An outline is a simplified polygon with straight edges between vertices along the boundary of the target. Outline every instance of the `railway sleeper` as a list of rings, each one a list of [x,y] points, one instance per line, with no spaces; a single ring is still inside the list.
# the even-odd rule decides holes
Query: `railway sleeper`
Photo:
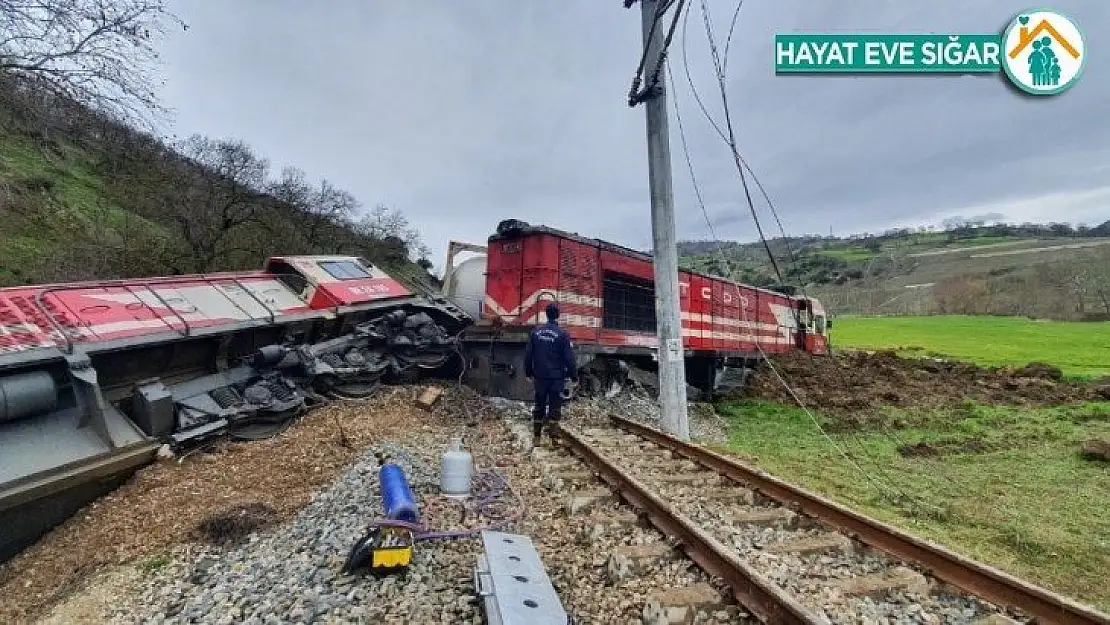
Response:
[[[931,593],[931,584],[925,576],[905,566],[897,566],[891,569],[876,574],[850,578],[834,582],[838,589],[850,596],[867,597],[874,599],[881,599],[895,592],[903,592],[924,597]]]
[[[575,462],[580,462],[574,457],[559,449],[549,449],[542,447],[531,447],[531,452],[532,457],[538,460],[555,462],[560,461],[575,460]],[[527,431],[528,440],[531,441],[532,435],[530,427]]]
[[[722,519],[734,526],[753,526],[774,527],[788,529],[794,527],[798,518],[797,514],[785,508],[772,508],[770,509],[762,509],[726,512],[721,515]]]
[[[651,471],[651,470],[664,471],[672,471],[676,470],[689,471],[694,471],[702,468],[698,464],[688,460],[661,461],[657,458],[648,456],[650,457],[635,458],[628,461],[626,465],[629,469]]]
[[[640,524],[641,520],[637,514],[619,511],[611,514],[596,514],[586,519],[586,523],[580,532],[579,537],[580,543],[587,546],[592,545],[610,532],[626,533],[629,528]]]
[[[551,473],[545,476],[541,480],[541,485],[552,491],[559,491],[565,488],[567,484],[579,484],[593,480],[595,476],[592,472],[586,471],[567,471],[558,473]]]
[[[615,502],[617,498],[610,489],[602,487],[593,489],[582,489],[571,492],[564,506],[568,516],[574,516],[586,510],[591,509],[601,503]]]
[[[641,446],[648,441],[634,434],[623,433],[617,430],[607,429],[588,429],[582,432],[586,437],[591,439],[591,443],[596,444],[601,446],[623,444],[630,444]]]
[[[611,584],[618,584],[635,575],[644,574],[666,560],[682,554],[672,546],[662,542],[639,545],[622,545],[615,548],[606,559],[606,574]]]
[[[590,523],[608,526],[625,527],[639,525],[642,519],[640,515],[631,511],[618,510],[610,513],[600,513],[593,515],[586,520]]]
[[[645,481],[658,484],[681,485],[693,486],[698,485],[703,485],[710,481],[714,478],[718,477],[716,473],[705,471],[700,471],[696,472],[666,473],[644,476]]]
[[[728,504],[732,503],[744,505],[754,505],[756,498],[754,492],[749,489],[741,487],[719,487],[705,490],[698,493],[700,499],[714,501],[715,503]]]
[[[573,469],[583,466],[580,460],[570,458],[564,459],[561,458],[544,461],[541,464],[541,471],[545,474],[551,474]]]
[[[750,616],[740,606],[726,603],[724,597],[711,585],[704,583],[698,583],[690,586],[669,588],[656,592],[649,596],[643,607],[642,620],[643,625],[687,625],[696,622],[699,613],[707,615],[717,622],[722,623],[738,622]]]
[[[1018,621],[1010,618],[1001,614],[995,613],[978,619],[972,622],[971,625],[1023,625]]]
[[[772,553],[803,555],[809,555],[823,553],[843,552],[847,553],[854,551],[854,544],[851,539],[840,534],[831,533],[825,535],[811,536],[785,541],[765,546],[763,550]]]
[[[602,444],[596,445],[600,450],[608,452],[619,451],[623,455],[638,454],[636,460],[646,459],[670,461],[683,458],[682,456],[676,455],[670,450],[658,447],[650,443],[645,443],[644,445],[634,446],[621,443],[617,443],[609,446]]]

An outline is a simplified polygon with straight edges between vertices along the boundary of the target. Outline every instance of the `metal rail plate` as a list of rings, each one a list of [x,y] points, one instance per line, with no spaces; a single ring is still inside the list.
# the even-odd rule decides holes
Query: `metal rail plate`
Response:
[[[474,573],[475,588],[482,601],[488,625],[568,625],[568,617],[546,573],[538,553],[527,536],[484,530],[481,534],[485,554],[479,557]]]

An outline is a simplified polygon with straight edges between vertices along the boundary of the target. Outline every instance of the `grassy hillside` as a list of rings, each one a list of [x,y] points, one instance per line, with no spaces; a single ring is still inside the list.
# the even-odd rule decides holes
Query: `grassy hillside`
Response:
[[[967,227],[943,231],[895,231],[884,235],[849,238],[811,237],[772,241],[772,250],[786,281],[823,300],[834,313],[870,315],[975,314],[1020,315],[1065,320],[1110,319],[1110,221],[1095,228],[1074,228],[1065,224]],[[681,242],[682,266],[719,275],[731,274],[742,282],[769,287],[777,282],[762,244],[724,245],[725,260],[712,242]]]
[[[428,262],[411,262],[424,251],[417,232],[398,211],[382,207],[366,212],[355,197],[325,181],[313,186],[296,170],[271,171],[268,161],[241,142],[195,136],[171,145],[73,105],[34,95],[0,79],[0,286],[258,268],[266,256],[279,254],[342,253],[362,256],[401,277],[429,281]]]
[[[160,226],[119,206],[105,192],[102,180],[92,167],[90,155],[64,143],[58,152],[42,150],[31,138],[0,128],[0,191],[3,195],[0,212],[5,225],[0,231],[0,286],[38,281],[56,273],[65,273],[72,250],[67,249],[68,245],[85,239],[87,234],[96,233],[104,246],[113,246],[128,229],[139,228],[152,237],[165,237],[169,234]]]
[[[833,348],[892,349],[918,356],[942,356],[988,366],[1022,366],[1032,362],[1048,363],[1060,368],[1066,375],[1080,377],[1110,376],[1110,322],[1093,323],[1038,321],[1022,318],[978,316],[929,316],[925,317],[888,317],[876,318],[844,317],[837,319],[831,332]]]

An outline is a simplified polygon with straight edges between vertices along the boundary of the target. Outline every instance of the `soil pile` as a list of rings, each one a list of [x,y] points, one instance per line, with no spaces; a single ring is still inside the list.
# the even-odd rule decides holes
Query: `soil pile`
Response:
[[[884,406],[909,407],[957,407],[967,400],[998,405],[1031,406],[1047,406],[1109,398],[1104,385],[1074,383],[1064,380],[1059,369],[1042,363],[1033,363],[1021,368],[984,368],[965,363],[925,359],[903,359],[892,351],[874,353],[852,352],[820,357],[797,352],[774,357],[772,362],[807,407],[834,414],[870,412]],[[765,366],[750,380],[743,397],[793,403],[792,397],[775,375]]]

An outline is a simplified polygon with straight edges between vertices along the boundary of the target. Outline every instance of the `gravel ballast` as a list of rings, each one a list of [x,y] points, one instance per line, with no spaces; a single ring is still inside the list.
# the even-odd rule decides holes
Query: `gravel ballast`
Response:
[[[203,623],[481,623],[482,619],[471,577],[481,546],[479,537],[417,543],[413,565],[405,576],[343,575],[340,570],[351,546],[382,513],[377,473],[379,451],[399,458],[421,503],[425,521],[437,529],[458,528],[461,508],[438,498],[439,459],[452,436],[462,435],[480,470],[496,468],[507,477],[513,492],[523,503],[525,519],[504,529],[531,536],[567,612],[583,623],[639,623],[643,603],[655,590],[709,580],[702,571],[680,556],[650,572],[614,582],[605,575],[609,554],[615,546],[664,540],[650,527],[603,529],[584,542],[589,517],[568,517],[564,509],[566,490],[553,491],[542,485],[544,474],[512,431],[527,427],[530,411],[520,403],[482,400],[466,389],[449,385],[433,411],[422,411],[412,406],[423,387],[392,387],[366,402],[337,404],[319,409],[274,439],[255,443],[230,443],[143,469],[132,482],[73,518],[4,569],[0,615],[11,615],[3,622],[39,622]],[[641,396],[626,394],[610,400],[583,400],[567,407],[569,424],[604,425],[609,407],[620,406],[625,416],[653,415],[653,402]],[[490,519],[467,518],[462,526],[484,525]],[[506,502],[501,513],[519,509],[516,499]],[[64,568],[83,556],[90,566]]]

